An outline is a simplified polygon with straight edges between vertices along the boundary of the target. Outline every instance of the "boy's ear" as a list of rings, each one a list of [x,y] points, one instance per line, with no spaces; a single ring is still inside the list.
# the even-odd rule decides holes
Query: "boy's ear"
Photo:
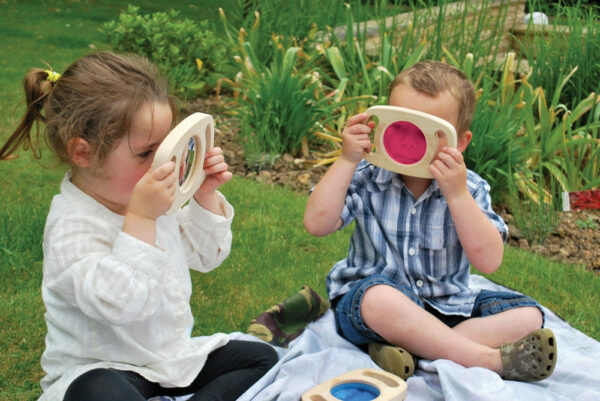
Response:
[[[465,151],[472,138],[472,132],[470,131],[464,131],[457,139],[457,148],[461,153]]]
[[[69,149],[69,153],[71,161],[74,165],[81,167],[88,167],[91,165],[92,151],[92,146],[84,138],[78,137],[70,140],[68,145]]]

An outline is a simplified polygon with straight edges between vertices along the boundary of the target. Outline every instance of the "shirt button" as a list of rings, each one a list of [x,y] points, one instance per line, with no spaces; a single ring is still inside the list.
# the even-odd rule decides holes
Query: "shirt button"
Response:
[[[423,282],[422,280],[418,280],[417,279],[416,284],[418,287],[422,287],[424,283]]]
[[[416,214],[417,211],[416,208],[412,208],[410,212],[412,215]]]
[[[415,252],[414,248],[410,248],[408,252],[410,256],[414,256],[416,252]]]

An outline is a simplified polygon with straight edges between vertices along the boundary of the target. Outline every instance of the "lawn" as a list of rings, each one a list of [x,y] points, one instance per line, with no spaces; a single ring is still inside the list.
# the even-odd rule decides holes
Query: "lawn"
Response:
[[[244,331],[251,319],[268,307],[308,285],[325,296],[325,277],[332,264],[344,256],[350,233],[347,229],[325,238],[315,238],[306,233],[302,225],[306,196],[281,187],[272,187],[237,177],[222,188],[235,210],[233,251],[221,268],[209,274],[193,274],[194,292],[192,299],[196,322],[194,334],[199,335],[217,332]],[[0,214],[0,339],[0,400],[34,400],[40,395],[39,381],[43,374],[38,363],[44,347],[45,324],[43,318],[44,308],[40,293],[42,257],[41,243],[45,217],[53,194],[57,192],[65,167],[59,165],[46,151],[41,161],[32,161],[26,151],[18,159],[0,163],[0,181],[2,185],[2,206]],[[60,72],[75,59],[95,49],[107,48],[105,37],[98,29],[105,22],[115,18],[127,6],[117,1],[9,1],[0,2],[0,140],[4,142],[15,126],[23,109],[21,80],[28,68],[48,64]],[[579,266],[558,264],[522,250],[506,248],[503,267],[489,278],[532,296],[556,312],[573,326],[600,341],[600,320],[598,316],[600,301],[600,278]],[[217,18],[216,3],[227,8],[227,3],[212,1],[190,2],[181,0],[152,1],[152,9],[137,1],[145,12],[175,8],[192,19]]]

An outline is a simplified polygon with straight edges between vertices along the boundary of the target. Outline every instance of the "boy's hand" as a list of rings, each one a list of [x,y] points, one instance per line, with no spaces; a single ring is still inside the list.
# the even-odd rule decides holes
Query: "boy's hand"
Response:
[[[137,182],[132,193],[127,212],[146,219],[155,220],[166,212],[171,206],[175,199],[175,184],[177,178],[175,172],[175,163],[170,161],[153,170],[151,169]]]
[[[224,159],[223,152],[220,147],[215,147],[208,150],[206,153],[203,167],[206,177],[204,181],[194,195],[196,197],[200,197],[213,194],[217,188],[228,181],[232,178],[232,173],[228,171],[228,166]]]
[[[351,117],[348,121],[342,133],[342,153],[341,158],[353,163],[358,163],[364,158],[365,154],[370,153],[372,146],[369,135],[375,125],[374,121],[369,121],[369,116],[365,113],[361,113]]]
[[[445,198],[449,201],[468,192],[467,185],[467,169],[461,152],[455,148],[449,147],[443,147],[438,153],[436,157],[432,162],[429,167],[431,173],[437,181],[440,188]]]

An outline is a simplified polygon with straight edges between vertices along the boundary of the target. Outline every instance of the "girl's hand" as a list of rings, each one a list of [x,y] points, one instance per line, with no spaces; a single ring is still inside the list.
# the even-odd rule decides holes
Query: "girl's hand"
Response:
[[[141,218],[155,220],[166,212],[171,206],[175,199],[175,185],[177,178],[175,171],[175,163],[170,161],[153,170],[151,169],[138,181],[134,188],[129,204],[127,214],[133,214]]]
[[[206,176],[204,181],[197,191],[194,196],[203,196],[212,194],[220,186],[228,181],[232,178],[232,173],[228,171],[228,166],[224,159],[223,152],[220,147],[215,147],[206,151],[203,168]]]
[[[352,163],[357,163],[361,161],[366,154],[370,153],[372,146],[369,135],[375,125],[374,121],[369,121],[369,116],[365,113],[361,113],[351,117],[348,121],[342,133],[342,153],[341,158]]]
[[[218,147],[214,147],[206,152],[204,163],[204,170],[206,177],[204,181],[194,195],[196,202],[205,209],[219,215],[224,215],[224,211],[219,203],[217,195],[215,191],[221,185],[228,181],[232,178],[232,173],[228,171],[228,166],[225,162],[222,149]]]
[[[431,173],[437,181],[441,191],[445,197],[449,202],[454,199],[462,195],[468,194],[467,181],[467,171],[463,156],[459,150],[451,147],[443,147],[438,153],[436,157],[430,164],[429,169]]]

